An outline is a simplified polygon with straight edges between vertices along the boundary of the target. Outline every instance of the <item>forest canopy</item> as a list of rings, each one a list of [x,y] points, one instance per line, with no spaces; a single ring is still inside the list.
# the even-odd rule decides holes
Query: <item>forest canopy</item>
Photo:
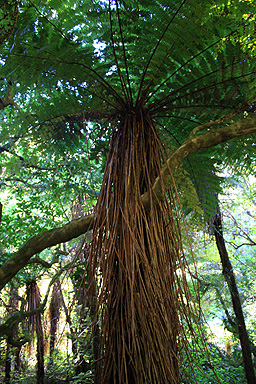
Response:
[[[37,383],[43,383],[51,370],[45,363],[43,341],[48,331],[41,321],[50,318],[49,345],[49,362],[54,363],[58,322],[66,324],[72,345],[72,377],[64,368],[66,382],[78,382],[80,373],[81,382],[110,383],[183,383],[222,382],[209,348],[200,307],[200,300],[206,291],[217,292],[215,300],[219,300],[234,335],[241,343],[245,382],[254,383],[253,342],[247,333],[235,277],[228,255],[222,218],[223,197],[232,183],[240,186],[255,175],[256,90],[255,39],[256,6],[253,1],[208,1],[189,0],[177,1],[83,0],[79,1],[39,0],[2,2],[0,13],[0,116],[0,187],[1,263],[0,267],[1,309],[0,333],[5,353],[5,382],[16,380],[11,355],[20,363],[20,354],[35,338],[37,351]],[[202,266],[196,240],[201,232],[216,242],[216,250],[220,255],[223,283],[229,290],[229,308],[222,299],[216,278],[210,288],[197,273]],[[198,368],[197,347],[203,353],[209,372],[202,373]],[[249,243],[253,246],[253,237],[243,229]],[[48,284],[41,301],[39,289]],[[242,321],[244,333],[239,330]]]

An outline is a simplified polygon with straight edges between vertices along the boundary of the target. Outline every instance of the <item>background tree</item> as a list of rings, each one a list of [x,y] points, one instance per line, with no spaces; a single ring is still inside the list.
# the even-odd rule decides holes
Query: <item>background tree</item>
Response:
[[[253,365],[252,358],[252,354],[250,345],[250,341],[248,335],[245,324],[244,314],[243,314],[241,302],[233,270],[232,265],[229,258],[223,235],[222,225],[221,214],[219,206],[213,220],[214,230],[214,235],[216,240],[216,244],[220,255],[221,262],[223,269],[223,274],[229,289],[232,301],[234,311],[236,318],[235,324],[236,324],[241,345],[245,370],[248,383],[252,383],[256,381]]]
[[[50,359],[49,363],[52,364],[53,360],[53,356],[56,340],[56,336],[57,330],[60,314],[61,299],[60,298],[60,289],[61,289],[59,280],[54,285],[51,298],[49,310],[50,331]]]

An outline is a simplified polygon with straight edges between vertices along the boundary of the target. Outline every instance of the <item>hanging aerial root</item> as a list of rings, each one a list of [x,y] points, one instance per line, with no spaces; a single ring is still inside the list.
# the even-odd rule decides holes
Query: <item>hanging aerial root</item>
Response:
[[[151,191],[153,181],[161,174],[163,159],[160,142],[150,116],[146,111],[141,110],[128,113],[121,119],[114,130],[102,186],[97,205],[97,216],[94,228],[94,238],[91,249],[91,262],[94,281],[98,281],[98,316],[101,326],[101,341],[99,355],[94,357],[99,361],[96,382],[107,384],[143,384],[147,383],[172,384],[180,382],[179,361],[180,350],[187,343],[183,322],[190,324],[192,311],[190,294],[187,286],[184,269],[184,260],[181,250],[181,238],[175,217],[177,216],[173,198],[163,190],[165,198],[156,208],[153,203],[153,196],[150,194],[150,209],[146,211],[141,200],[141,195],[147,191]]]

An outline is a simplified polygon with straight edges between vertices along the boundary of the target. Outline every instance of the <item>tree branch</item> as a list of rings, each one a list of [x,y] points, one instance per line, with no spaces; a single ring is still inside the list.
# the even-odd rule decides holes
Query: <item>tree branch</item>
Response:
[[[26,263],[29,264],[40,264],[44,267],[48,269],[52,266],[52,264],[47,262],[44,260],[38,257],[35,257],[31,259]]]
[[[26,265],[32,256],[38,253],[47,248],[51,247],[60,243],[69,241],[85,233],[91,229],[94,221],[94,215],[93,214],[74,220],[60,228],[56,228],[46,231],[41,234],[35,236],[30,239],[7,261],[0,267],[0,290],[16,275],[18,271]]]
[[[211,121],[205,124],[197,126],[195,129],[193,129],[188,138],[189,139],[194,138],[197,133],[201,131],[212,127],[213,126],[219,125],[233,118],[242,112],[243,112],[249,108],[252,104],[252,103],[247,102],[244,104],[238,109],[221,118],[214,121]]]
[[[237,137],[253,133],[256,133],[256,112],[246,118],[224,127],[207,131],[187,140],[168,158],[167,163],[162,169],[161,174],[161,178],[157,178],[154,183],[152,190],[153,199],[156,204],[162,199],[163,190],[162,185],[163,183],[166,190],[171,186],[173,179],[172,175],[188,156],[202,149],[209,148]],[[82,218],[74,220],[60,228],[53,229],[33,237],[10,259],[3,264],[0,268],[0,290],[16,275],[19,270],[25,266],[32,256],[49,247],[68,241],[85,233],[92,228],[95,218],[96,217],[92,214]],[[150,205],[149,193],[147,192],[141,196],[145,209],[149,209]]]
[[[166,190],[172,185],[173,179],[172,175],[184,161],[188,156],[200,150],[212,147],[230,140],[237,137],[253,133],[256,133],[256,112],[243,119],[224,127],[209,130],[187,140],[167,159],[167,164],[163,166],[161,173],[161,179],[159,176],[155,181],[152,190],[152,194],[155,205],[163,198],[162,194],[163,190],[162,186],[163,182]],[[142,200],[145,207],[149,209],[150,204],[149,193],[147,192],[142,195]]]

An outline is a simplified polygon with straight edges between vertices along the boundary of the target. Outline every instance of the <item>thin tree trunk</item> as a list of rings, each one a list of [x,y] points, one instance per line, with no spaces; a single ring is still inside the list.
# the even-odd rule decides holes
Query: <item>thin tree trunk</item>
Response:
[[[222,229],[222,223],[220,209],[218,208],[214,218],[214,233],[223,269],[222,272],[226,281],[231,295],[232,303],[238,327],[238,332],[241,345],[243,358],[244,366],[247,382],[249,384],[256,384],[256,379],[252,359],[249,337],[246,329],[245,322],[240,299],[237,287],[236,282],[231,263],[229,258],[224,239]]]
[[[49,364],[53,364],[53,354],[55,346],[56,337],[58,324],[60,315],[60,300],[61,302],[59,286],[60,288],[60,283],[59,279],[55,282],[52,293],[51,298],[49,311],[50,313],[50,355]]]
[[[10,343],[10,336],[7,340],[6,360],[5,363],[5,383],[8,384],[11,382],[11,355],[15,356],[15,363],[18,364],[20,363],[19,354],[21,347],[13,347]],[[9,299],[9,304],[8,315],[11,316],[15,313],[15,309],[18,310],[18,302],[17,298],[15,294],[16,290],[14,288],[13,284],[10,284]],[[18,335],[18,325],[12,329],[11,339],[12,338],[16,338]]]
[[[8,339],[7,340],[6,356],[5,363],[5,384],[10,384],[11,366],[11,348]]]
[[[238,326],[237,322],[233,320],[233,319],[229,313],[224,301],[221,296],[220,292],[216,289],[216,293],[218,298],[220,301],[226,316],[227,321],[226,326],[227,330],[232,333],[233,333],[234,336],[239,337],[239,333]],[[249,339],[251,351],[254,357],[255,359],[256,357],[256,347],[252,341],[250,340]]]
[[[21,366],[21,358],[20,360],[21,347],[16,347],[14,355],[15,355],[15,358],[14,367],[16,371],[19,371]]]
[[[40,313],[36,315],[37,317],[36,321],[37,321],[36,331],[37,337],[37,384],[43,384],[44,382],[44,340],[42,324],[41,315]]]
[[[65,301],[61,287],[61,286],[60,282],[58,285],[60,296],[61,303],[63,307],[66,319],[66,321],[69,325],[71,339],[72,347],[72,352],[74,357],[78,356],[77,355],[77,344],[76,335],[72,325],[72,321],[67,307]]]

